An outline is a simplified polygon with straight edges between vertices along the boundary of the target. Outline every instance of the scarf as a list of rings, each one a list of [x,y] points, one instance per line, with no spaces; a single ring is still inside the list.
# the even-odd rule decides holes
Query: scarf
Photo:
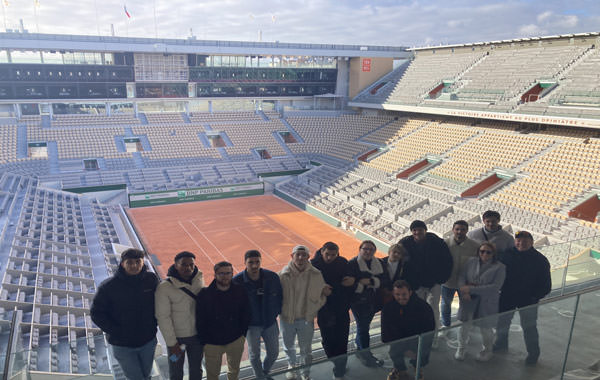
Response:
[[[379,259],[375,257],[371,260],[371,268],[369,268],[365,260],[359,255],[357,258],[358,265],[361,272],[367,272],[371,274],[373,280],[373,284],[366,286],[366,288],[376,289],[380,287],[380,280],[377,276],[383,274],[383,268]],[[355,292],[357,293],[361,293],[365,290],[365,285],[358,282]]]

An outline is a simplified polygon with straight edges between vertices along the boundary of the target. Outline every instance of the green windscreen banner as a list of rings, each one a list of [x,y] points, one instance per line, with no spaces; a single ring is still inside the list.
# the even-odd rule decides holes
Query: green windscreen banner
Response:
[[[191,202],[230,198],[264,194],[264,182],[251,183],[228,185],[165,191],[138,193],[133,193],[129,194],[129,204],[130,208]]]

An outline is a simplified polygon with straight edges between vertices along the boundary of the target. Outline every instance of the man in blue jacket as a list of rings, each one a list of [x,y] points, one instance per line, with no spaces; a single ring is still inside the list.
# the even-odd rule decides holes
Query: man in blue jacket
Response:
[[[157,322],[155,315],[155,293],[159,280],[155,273],[148,271],[144,261],[144,252],[136,249],[127,249],[121,255],[121,262],[116,274],[101,283],[93,300],[90,312],[92,320],[100,329],[106,333],[115,358],[121,367],[128,380],[141,380],[150,379],[152,366],[156,344]]]
[[[235,275],[233,282],[243,286],[248,294],[251,312],[250,324],[246,335],[249,359],[257,379],[263,379],[267,378],[271,368],[278,356],[279,350],[279,328],[277,322],[277,316],[281,313],[282,299],[282,287],[278,275],[274,272],[261,268],[261,253],[257,250],[248,250],[244,256],[246,270]],[[264,342],[266,354],[264,361],[261,363],[260,352],[260,344],[261,336]]]

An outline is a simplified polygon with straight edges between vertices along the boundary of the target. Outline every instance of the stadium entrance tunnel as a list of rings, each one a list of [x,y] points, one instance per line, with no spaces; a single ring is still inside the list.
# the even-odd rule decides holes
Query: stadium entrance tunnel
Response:
[[[414,177],[423,172],[432,168],[438,164],[441,163],[441,159],[426,158],[417,162],[401,172],[396,175],[396,179],[405,179],[409,180]]]
[[[557,83],[552,81],[540,81],[528,90],[521,96],[521,100],[523,103],[534,102],[541,98],[557,86]]]
[[[600,218],[599,214],[600,212],[600,200],[597,193],[589,198],[572,209],[568,213],[570,217],[576,218],[590,222],[597,222]]]
[[[438,85],[428,93],[430,99],[434,99],[438,98],[441,94],[448,91],[454,82],[455,81],[449,80],[444,80]]]
[[[358,157],[358,161],[360,161],[364,162],[368,161],[368,157],[371,155],[376,153],[379,152],[379,149],[373,149],[363,154]]]
[[[461,193],[461,197],[468,198],[477,197],[481,197],[498,188],[502,186],[506,183],[512,179],[512,177],[498,174],[494,173]]]

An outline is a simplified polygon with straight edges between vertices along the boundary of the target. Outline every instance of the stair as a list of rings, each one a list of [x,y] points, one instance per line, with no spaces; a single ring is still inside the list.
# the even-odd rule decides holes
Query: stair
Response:
[[[51,119],[49,115],[42,115],[41,118],[41,127],[44,128],[51,128]]]
[[[280,134],[276,131],[273,131],[272,134],[273,135],[275,139],[286,152],[289,155],[293,157],[295,155],[294,154],[287,145],[284,141]]]
[[[58,154],[58,149],[56,141],[50,141],[48,142],[47,143],[47,149],[49,166],[50,174],[56,174],[60,173],[59,159]]]
[[[17,127],[17,158],[28,158],[28,149],[27,132],[27,128],[26,124],[19,124]]]
[[[262,110],[258,110],[256,113],[262,117],[264,121],[270,121],[270,119],[266,116]]]
[[[144,162],[140,152],[133,152],[132,155],[133,160],[136,167],[140,169],[145,168]]]
[[[147,118],[145,114],[146,113],[138,112],[138,116],[137,116],[140,121],[141,124],[144,125],[148,125],[149,123]]]
[[[287,121],[285,118],[280,118],[281,122],[285,125],[288,130],[294,137],[298,143],[304,143],[305,141],[303,139],[295,130]]]

